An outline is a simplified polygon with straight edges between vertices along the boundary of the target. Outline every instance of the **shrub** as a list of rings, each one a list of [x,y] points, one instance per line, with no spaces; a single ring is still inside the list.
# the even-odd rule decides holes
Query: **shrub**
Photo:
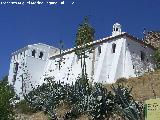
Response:
[[[12,98],[13,98],[15,94],[14,95],[14,91],[12,87],[13,86],[8,85],[8,78],[7,76],[1,81],[0,82],[0,120],[13,120],[13,106],[11,104]]]
[[[160,47],[154,52],[153,57],[156,63],[156,66],[159,70],[160,68]]]

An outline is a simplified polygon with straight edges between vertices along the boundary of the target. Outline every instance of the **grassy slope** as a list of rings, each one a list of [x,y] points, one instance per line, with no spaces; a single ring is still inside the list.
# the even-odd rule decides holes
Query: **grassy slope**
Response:
[[[118,83],[122,84],[127,87],[133,87],[132,92],[132,94],[135,100],[142,101],[144,101],[151,98],[155,98],[154,96],[154,92],[153,92],[154,90],[157,98],[159,97],[160,99],[160,70],[158,70],[156,71],[151,73],[147,73],[144,75],[140,77],[130,78],[127,80],[121,81]],[[112,85],[105,85],[106,88],[110,90],[111,90],[110,86]],[[113,84],[113,85],[117,85],[115,84],[117,83]]]

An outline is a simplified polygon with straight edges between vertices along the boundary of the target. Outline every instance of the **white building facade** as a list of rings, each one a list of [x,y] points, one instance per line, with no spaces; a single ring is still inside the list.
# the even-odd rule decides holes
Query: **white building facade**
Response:
[[[154,70],[155,65],[153,60],[152,55],[155,49],[153,46],[149,45],[135,37],[127,33],[121,32],[121,25],[117,23],[113,25],[113,29],[112,36],[101,39],[88,44],[93,46],[94,49],[90,53],[86,53],[88,57],[86,58],[87,72],[89,80],[94,83],[95,82],[104,83],[102,84],[112,83],[116,82],[117,79],[122,78],[127,78],[134,77],[142,75],[146,72]],[[24,93],[29,92],[34,87],[43,83],[45,78],[49,77],[53,77],[55,81],[59,81],[71,84],[73,81],[73,84],[81,73],[81,61],[75,53],[75,48],[70,48],[72,49],[62,51],[62,54],[60,54],[60,49],[40,43],[38,44],[30,45],[13,53],[10,65],[9,76],[9,82],[15,86],[16,93],[20,96]],[[25,87],[27,89],[21,89]]]

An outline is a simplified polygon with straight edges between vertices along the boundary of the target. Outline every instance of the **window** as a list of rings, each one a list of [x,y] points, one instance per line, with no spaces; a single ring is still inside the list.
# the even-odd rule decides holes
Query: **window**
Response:
[[[112,53],[115,53],[116,45],[114,42],[112,45]]]
[[[36,51],[34,49],[32,52],[32,56],[35,57],[35,55]]]
[[[116,28],[116,31],[118,31],[118,28]]]
[[[109,78],[109,75],[106,76]]]
[[[16,75],[13,75],[13,81],[12,79],[13,85],[15,85],[16,79]]]
[[[146,61],[148,62],[149,60],[147,57]]]
[[[43,56],[43,52],[40,52],[39,58],[43,59],[42,58]]]
[[[142,51],[141,50],[141,55],[140,56],[142,61],[144,61],[145,57],[145,53]]]
[[[99,46],[98,49],[98,53],[100,56],[101,50],[101,46]]]
[[[14,64],[14,73],[17,74],[19,63],[17,62],[15,63]]]

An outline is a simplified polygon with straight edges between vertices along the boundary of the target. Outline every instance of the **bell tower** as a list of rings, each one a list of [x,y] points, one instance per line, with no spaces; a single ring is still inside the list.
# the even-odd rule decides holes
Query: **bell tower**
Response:
[[[115,36],[121,34],[121,25],[119,23],[115,23],[113,26],[112,36]]]

